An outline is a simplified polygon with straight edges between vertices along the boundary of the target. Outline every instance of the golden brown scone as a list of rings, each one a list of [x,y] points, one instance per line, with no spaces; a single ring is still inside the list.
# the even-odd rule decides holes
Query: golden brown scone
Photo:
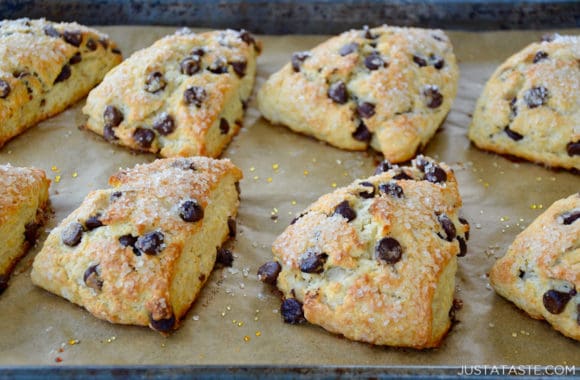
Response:
[[[100,82],[108,71],[122,60],[121,53],[115,44],[104,34],[76,23],[55,23],[44,20],[17,19],[0,21],[0,147],[9,140],[39,122],[62,111],[83,97],[96,85]]]
[[[496,70],[487,83],[477,103],[472,122],[469,131],[469,138],[479,148],[502,154],[512,155],[549,166],[570,169],[580,169],[580,71],[578,65],[580,61],[580,36],[555,36],[541,42],[533,43],[511,57]]]
[[[26,253],[28,248],[35,243],[38,229],[45,221],[48,212],[49,196],[48,192],[50,181],[42,170],[34,168],[25,168],[15,167],[9,165],[0,165],[0,290],[0,294],[6,288],[11,270],[22,256]]]
[[[580,268],[580,192],[567,198],[558,200],[517,236],[505,255],[495,263],[490,272],[490,282],[496,292],[514,303],[535,319],[545,319],[557,330],[569,337],[580,341]]]
[[[216,251],[231,233],[239,202],[236,184],[242,177],[242,172],[228,160],[218,160],[202,157],[159,160],[117,173],[109,179],[111,189],[92,191],[79,207],[52,231],[33,263],[32,282],[85,308],[97,317],[114,323],[144,325],[164,333],[176,328],[180,319],[188,310],[208,277],[216,261]]]
[[[291,62],[269,78],[258,93],[259,108],[264,117],[272,122],[284,124],[292,130],[312,136],[340,148],[351,150],[366,150],[369,144],[384,155],[390,162],[403,162],[412,158],[427,144],[449,111],[455,96],[459,72],[449,38],[441,30],[381,26],[376,28],[360,30],[352,30],[330,39],[309,51],[293,53]]]
[[[256,59],[261,46],[248,32],[228,30],[197,34],[183,29],[172,35],[164,37],[148,48],[138,51],[109,73],[101,84],[90,93],[83,111],[88,116],[87,127],[111,142],[138,150],[156,153],[164,157],[203,155],[213,157],[218,157],[242,125],[244,109],[252,90],[256,69]]]
[[[409,167],[387,166],[387,171],[364,180],[358,180],[350,185],[323,196],[300,215],[275,241],[272,248],[275,261],[264,264],[258,271],[258,276],[262,281],[276,285],[283,292],[282,315],[286,323],[298,323],[305,319],[330,331],[354,340],[375,344],[419,348],[438,347],[450,326],[457,265],[456,256],[465,256],[469,227],[467,221],[457,215],[462,203],[454,174],[447,165],[419,156]]]

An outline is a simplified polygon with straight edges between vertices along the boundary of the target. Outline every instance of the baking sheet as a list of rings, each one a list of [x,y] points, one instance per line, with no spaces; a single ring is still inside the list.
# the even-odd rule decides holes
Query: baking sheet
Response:
[[[454,326],[440,348],[423,351],[373,346],[344,339],[313,325],[292,326],[283,323],[279,314],[280,299],[271,289],[256,280],[257,267],[271,258],[270,245],[296,215],[321,195],[372,173],[378,156],[374,154],[339,150],[261,119],[253,98],[245,118],[245,126],[223,155],[232,159],[244,172],[237,238],[231,245],[236,257],[233,268],[217,269],[177,331],[167,338],[144,327],[113,325],[95,318],[83,309],[33,286],[30,280],[30,265],[39,247],[32,250],[18,266],[8,288],[0,297],[0,365],[224,365],[303,365],[370,366],[504,364],[580,365],[580,344],[557,333],[544,322],[532,320],[491,290],[486,275],[495,258],[501,256],[517,234],[554,201],[580,190],[580,176],[564,171],[553,171],[525,162],[515,163],[502,157],[482,152],[471,146],[466,136],[466,131],[475,102],[487,78],[500,62],[544,33],[535,32],[449,33],[460,63],[461,77],[454,106],[442,128],[427,147],[425,153],[451,165],[456,173],[464,203],[463,213],[472,225],[467,257],[460,258],[457,279],[457,295],[464,305],[458,314],[459,323]],[[48,231],[80,204],[90,190],[106,187],[108,177],[120,168],[154,160],[153,155],[133,153],[111,145],[92,133],[77,129],[85,120],[81,112],[84,100],[60,115],[42,123],[6,145],[0,152],[0,163],[42,167],[53,181],[50,193],[55,216],[46,227]],[[308,49],[328,38],[324,36],[261,37],[264,44],[263,54],[260,58],[256,88],[287,61],[293,51]],[[147,46],[176,28],[146,27],[102,27],[120,46],[126,57],[136,49]]]

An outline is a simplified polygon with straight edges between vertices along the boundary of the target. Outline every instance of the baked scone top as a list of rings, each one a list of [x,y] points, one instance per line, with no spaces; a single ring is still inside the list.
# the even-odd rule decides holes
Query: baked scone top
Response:
[[[40,187],[42,182],[50,183],[45,174],[41,169],[22,167],[15,167],[9,164],[0,165],[0,226],[5,222],[7,217],[14,214],[14,211],[23,206],[21,202],[30,200],[30,194]]]

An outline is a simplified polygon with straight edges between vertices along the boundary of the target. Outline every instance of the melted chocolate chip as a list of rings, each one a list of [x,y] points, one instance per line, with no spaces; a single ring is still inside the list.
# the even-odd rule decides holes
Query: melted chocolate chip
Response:
[[[233,253],[230,250],[222,248],[218,248],[217,250],[216,259],[216,264],[218,264],[225,267],[232,267],[234,259]]]
[[[27,223],[25,226],[24,236],[27,243],[28,242],[32,246],[35,242],[38,235],[39,227],[40,229],[40,224],[32,222],[31,223]]]
[[[439,234],[440,237],[450,242],[456,237],[456,228],[454,224],[448,216],[444,214],[442,214],[438,216],[438,220],[446,236],[442,236]]]
[[[372,117],[375,113],[375,105],[371,103],[367,102],[364,102],[357,105],[357,114],[362,118],[368,118]]]
[[[223,74],[228,72],[228,68],[227,63],[223,58],[217,58],[207,69],[207,70],[213,73],[218,75]]]
[[[510,138],[515,141],[519,141],[519,140],[523,139],[523,135],[519,134],[519,133],[512,130],[507,126],[504,129],[504,131],[507,135]]]
[[[524,100],[526,104],[527,104],[529,108],[535,108],[543,105],[547,103],[549,95],[548,89],[542,86],[536,86],[538,87],[533,87],[529,90],[524,93]]]
[[[87,49],[91,51],[95,51],[97,49],[97,45],[93,39],[89,38],[86,43],[86,45]]]
[[[71,75],[71,69],[69,64],[65,64],[62,68],[61,72],[59,74],[54,81],[54,84],[67,80]]]
[[[122,54],[120,49],[116,48],[112,48],[111,51],[114,54],[120,55]]]
[[[247,63],[246,61],[234,61],[236,62],[231,62],[232,67],[234,71],[238,76],[238,77],[242,78],[244,77],[246,73]]]
[[[9,83],[4,80],[0,79],[0,98],[4,99],[5,98],[10,94],[11,90]]]
[[[331,99],[336,103],[341,104],[345,104],[348,100],[348,95],[347,91],[346,86],[341,80],[330,85],[328,92],[327,91],[327,96]]]
[[[110,105],[107,105],[103,113],[103,117],[106,124],[108,124],[112,127],[117,127],[124,119],[124,117],[122,113],[119,109],[114,106]]]
[[[175,317],[173,314],[168,318],[167,318],[159,320],[154,320],[150,315],[149,319],[150,325],[154,330],[165,333],[170,332],[173,328],[175,324]]]
[[[465,218],[461,217],[457,218],[462,225],[467,225],[469,228],[469,223]],[[469,231],[466,231],[465,234],[465,239],[468,240],[469,240]]]
[[[366,188],[364,190],[359,192],[359,196],[363,198],[368,199],[373,198],[375,195],[375,188],[373,184],[365,181],[358,184]]]
[[[562,292],[555,290],[550,290],[543,294],[543,304],[547,311],[553,314],[559,314],[563,312],[567,304],[571,300],[571,295],[568,293]]]
[[[426,104],[428,108],[437,108],[441,106],[443,102],[443,96],[439,91],[438,87],[433,85],[429,85],[431,86],[427,86],[423,91],[423,94],[426,100]]]
[[[200,70],[200,57],[196,55],[195,56],[187,57],[182,60],[180,64],[180,72],[185,75],[189,75],[190,76],[196,73]]]
[[[175,129],[175,124],[174,120],[172,116],[166,113],[162,113],[155,119],[153,123],[152,128],[160,134],[160,135],[165,136],[171,134]]]
[[[458,257],[464,257],[467,253],[467,247],[465,239],[464,240],[461,236],[457,236],[457,240],[459,244],[460,251],[458,255]]]
[[[413,55],[413,62],[417,64],[419,67],[423,67],[427,66],[427,61],[423,58],[416,55]]]
[[[345,56],[357,51],[359,45],[356,43],[354,41],[343,46],[339,49],[339,53],[341,56]]]
[[[283,301],[281,307],[281,314],[285,323],[292,324],[297,324],[304,323],[305,321],[302,305],[299,301],[294,298],[288,298]]]
[[[96,214],[88,217],[86,221],[85,222],[85,227],[87,231],[91,231],[95,229],[103,226],[103,224],[101,220],[100,221],[101,215],[102,214],[98,213]]]
[[[568,155],[572,157],[573,156],[580,155],[580,141],[576,141],[578,142],[571,142],[567,144],[566,148]]]
[[[98,292],[102,291],[103,282],[100,277],[99,270],[99,264],[95,264],[88,267],[83,276],[83,281],[88,287],[93,289]]]
[[[429,57],[429,60],[435,69],[440,70],[444,67],[445,63],[444,59],[443,58],[433,54],[432,53]]]
[[[161,252],[165,248],[164,241],[164,234],[159,231],[153,231],[139,237],[135,243],[135,248],[141,252],[150,255],[155,255]]]
[[[385,63],[382,58],[378,52],[373,52],[367,56],[364,61],[365,67],[370,70],[373,71],[385,66]]]
[[[393,238],[387,237],[380,240],[377,244],[375,248],[375,255],[378,260],[384,262],[388,264],[394,264],[401,260],[403,251],[402,247],[398,241]]]
[[[109,44],[109,40],[104,38],[99,39],[98,41],[105,50],[108,49]]]
[[[403,170],[402,169],[399,173],[392,177],[393,180],[411,180],[414,178],[408,174]]]
[[[392,167],[391,163],[387,160],[384,160],[380,163],[379,163],[375,170],[374,174],[376,175],[382,173],[389,171]]]
[[[228,227],[228,236],[231,238],[235,238],[237,230],[237,228],[236,219],[229,217],[227,221]]]
[[[337,205],[335,208],[333,215],[337,215],[336,214],[340,215],[345,218],[349,222],[355,219],[357,215],[355,210],[352,209],[348,201],[345,200]]]
[[[247,30],[241,29],[239,32],[239,38],[247,44],[249,45],[254,44],[256,43],[254,38]]]
[[[133,134],[133,139],[138,146],[143,149],[147,149],[150,148],[155,138],[155,133],[150,129],[143,128],[137,127]]]
[[[402,187],[397,184],[396,181],[389,181],[389,182],[381,184],[378,186],[380,192],[391,196],[397,198],[403,198],[404,196],[404,192],[402,188]]]
[[[219,127],[221,134],[228,134],[230,127],[228,122],[225,118],[221,118],[220,121]]]
[[[162,72],[156,71],[149,74],[146,79],[144,88],[147,92],[151,93],[155,93],[160,91],[164,89],[167,84],[164,78]]]
[[[433,164],[430,164],[425,167],[425,180],[426,180],[432,183],[441,183],[446,181],[447,179],[447,175],[445,171],[437,165]]]
[[[303,213],[302,213],[296,217],[291,220],[290,225],[291,225],[295,224],[298,220],[307,214],[307,212]]]
[[[60,34],[52,25],[48,25],[44,27],[44,33],[48,36],[55,38],[60,38],[61,35]]]
[[[119,237],[118,240],[122,247],[132,247],[134,248],[138,238],[130,234],[126,234]]]
[[[63,35],[62,36],[64,40],[65,41],[70,44],[76,47],[80,47],[82,40],[82,33],[79,31],[64,31]]]
[[[328,255],[326,253],[313,251],[314,250],[308,250],[300,257],[299,264],[300,270],[305,273],[312,273],[319,274],[324,271],[324,265],[328,259]]]
[[[311,56],[310,52],[306,51],[302,51],[304,52],[296,52],[292,54],[291,60],[291,64],[294,71],[295,72],[300,72],[302,63],[308,58]]]
[[[356,130],[352,133],[352,137],[357,140],[360,141],[364,142],[368,142],[372,139],[372,135],[364,123],[361,120]]]
[[[68,246],[72,247],[76,246],[81,242],[83,231],[83,227],[80,223],[76,222],[72,222],[66,227],[62,230],[61,237],[62,243]]]
[[[73,65],[78,63],[82,61],[82,57],[80,52],[76,52],[71,58],[70,57],[69,64]]]
[[[196,200],[185,200],[179,207],[179,214],[182,220],[192,223],[203,219],[204,215],[204,211],[201,205],[200,206]]]
[[[272,285],[276,285],[278,275],[281,271],[281,265],[275,261],[270,261],[272,262],[267,262],[261,266],[258,270],[257,275],[259,280],[265,283]]]
[[[580,219],[580,209],[576,209],[564,213],[560,215],[558,219],[560,220],[562,224],[566,225],[570,225],[579,219]]]
[[[200,108],[203,102],[207,96],[206,92],[203,88],[196,86],[192,86],[187,88],[184,92],[183,97],[185,104],[193,104],[197,107]]]
[[[103,135],[104,139],[107,141],[113,141],[118,139],[116,135],[112,126],[113,125],[107,124],[104,126]]]
[[[533,62],[534,64],[537,63],[542,60],[548,58],[549,54],[543,51],[539,51],[534,55]]]

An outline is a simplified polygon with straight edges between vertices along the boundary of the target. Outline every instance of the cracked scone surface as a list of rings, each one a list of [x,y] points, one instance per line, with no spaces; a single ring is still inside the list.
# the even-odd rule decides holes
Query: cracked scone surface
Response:
[[[477,103],[469,131],[469,138],[479,148],[502,154],[511,155],[548,166],[580,170],[580,67],[580,37],[555,35],[541,42],[533,43],[511,57],[498,68],[488,81]]]
[[[48,192],[50,181],[46,177],[45,172],[35,168],[15,167],[9,165],[0,165],[0,242],[0,294],[7,285],[10,272],[21,257],[26,253],[28,248],[35,243],[38,228],[44,223],[48,212],[49,196]]]
[[[580,192],[563,199],[558,200],[518,235],[507,251],[506,255],[496,262],[490,271],[490,282],[496,292],[512,302],[535,319],[544,319],[564,335],[580,341],[580,278]]]
[[[239,202],[236,183],[242,178],[242,172],[228,160],[218,160],[202,157],[165,159],[123,170],[109,178],[111,189],[92,191],[78,208],[53,229],[33,263],[32,282],[85,308],[97,317],[114,323],[143,325],[162,332],[167,332],[177,327],[179,320],[187,311],[208,278],[216,260],[216,251],[230,234],[228,220],[235,219]]]
[[[323,196],[302,213],[275,241],[272,249],[276,265],[280,270],[276,279],[276,270],[268,281],[276,284],[283,294],[282,314],[286,322],[297,323],[290,314],[301,304],[305,319],[330,331],[354,340],[380,345],[425,348],[438,346],[451,325],[450,311],[453,301],[457,257],[465,254],[469,228],[467,221],[457,215],[462,204],[454,174],[448,166],[420,156],[408,167],[395,166],[387,171],[364,180],[358,180],[350,185]],[[259,272],[263,281],[265,274]]]
[[[55,23],[44,20],[17,19],[0,21],[0,146],[37,123],[62,111],[83,97],[95,86],[99,83],[108,71],[122,60],[121,54],[114,42],[104,34],[76,23]]]
[[[242,125],[244,109],[251,94],[256,70],[256,60],[261,48],[260,42],[256,40],[246,31],[223,30],[198,34],[183,30],[159,40],[149,47],[136,52],[106,76],[102,83],[90,93],[83,111],[88,117],[87,128],[101,135],[108,141],[137,150],[152,152],[164,157],[203,155],[213,157],[218,157]]]
[[[424,29],[381,26],[376,28],[349,31],[332,38],[309,51],[294,53],[291,61],[267,80],[258,93],[259,108],[264,117],[274,123],[280,123],[297,132],[312,136],[342,149],[355,150],[365,150],[370,146],[384,154],[385,158],[394,163],[407,161],[415,156],[431,139],[449,111],[456,92],[458,77],[458,69],[450,41],[442,31]]]

